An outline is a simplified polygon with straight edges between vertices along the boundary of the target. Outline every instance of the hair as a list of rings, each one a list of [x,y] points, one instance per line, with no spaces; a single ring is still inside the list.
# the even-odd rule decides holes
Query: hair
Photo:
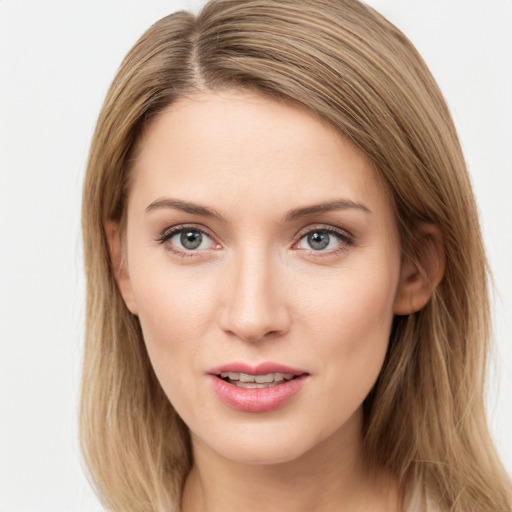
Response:
[[[105,228],[107,221],[125,222],[126,199],[135,148],[146,128],[173,102],[201,91],[243,89],[301,106],[327,122],[362,151],[385,181],[394,202],[404,255],[420,259],[423,248],[418,226],[432,222],[442,233],[445,257],[445,275],[428,304],[414,315],[395,317],[386,359],[377,382],[363,405],[365,463],[394,472],[404,490],[428,495],[442,511],[510,512],[510,481],[497,456],[488,431],[484,403],[484,381],[490,336],[488,270],[475,202],[460,145],[447,105],[426,65],[409,40],[398,29],[371,8],[355,0],[213,0],[196,16],[182,11],[163,18],[146,31],[125,58],[107,94],[92,141],[83,192],[83,236],[87,293],[86,333],[80,421],[82,450],[100,500],[109,511],[179,511],[182,485],[192,463],[189,433],[159,385],[147,355],[138,318],[128,311],[116,286]]]

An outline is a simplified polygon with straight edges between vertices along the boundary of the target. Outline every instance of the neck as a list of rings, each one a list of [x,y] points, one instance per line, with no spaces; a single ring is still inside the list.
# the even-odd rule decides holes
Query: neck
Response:
[[[217,512],[229,510],[242,510],[246,512],[259,512],[263,510],[277,510],[281,512],[396,512],[401,511],[397,481],[382,471],[370,471],[364,467],[362,459],[362,445],[360,421],[359,417],[353,419],[352,429],[337,432],[294,460],[271,464],[247,464],[231,461],[214,452],[210,447],[192,435],[192,443],[194,455],[194,464],[185,484],[181,512]]]

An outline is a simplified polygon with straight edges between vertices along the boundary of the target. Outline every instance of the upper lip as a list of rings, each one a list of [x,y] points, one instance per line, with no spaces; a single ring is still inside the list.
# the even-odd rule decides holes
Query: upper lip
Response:
[[[270,362],[266,362],[255,365],[253,365],[241,362],[232,362],[215,367],[209,370],[207,373],[213,375],[219,375],[224,372],[243,373],[249,375],[264,375],[274,373],[292,374],[298,376],[308,373],[306,371],[287,366],[282,364]]]

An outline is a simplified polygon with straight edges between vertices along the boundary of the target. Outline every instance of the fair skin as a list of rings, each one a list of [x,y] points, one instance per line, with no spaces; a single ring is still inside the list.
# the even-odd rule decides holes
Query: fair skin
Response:
[[[362,463],[362,402],[376,381],[385,358],[393,315],[414,313],[428,301],[436,278],[424,270],[441,267],[427,263],[424,268],[402,259],[394,212],[387,189],[363,154],[331,128],[302,109],[243,91],[202,92],[173,104],[148,128],[137,150],[128,200],[126,232],[121,236],[115,223],[106,225],[118,284],[128,309],[139,318],[152,365],[165,393],[191,431],[194,465],[185,485],[182,512],[253,511],[399,511],[401,499],[394,479],[381,471],[366,469]],[[262,364],[292,367],[301,386],[283,401],[262,404],[260,390],[249,392],[236,381],[227,382],[213,371],[229,364],[253,368]],[[218,383],[236,392],[231,404],[217,393]],[[286,390],[283,380],[264,385]],[[435,239],[435,230],[425,227],[430,239]],[[253,409],[244,409],[250,395]]]

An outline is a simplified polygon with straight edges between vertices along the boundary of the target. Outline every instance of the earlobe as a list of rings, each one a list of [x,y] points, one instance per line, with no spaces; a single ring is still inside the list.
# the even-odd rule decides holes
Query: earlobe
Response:
[[[428,303],[435,289],[442,280],[445,269],[445,256],[442,235],[438,227],[432,224],[424,224],[419,227],[419,241],[416,245],[420,248],[416,253],[402,262],[401,272],[394,305],[394,314],[399,315],[408,315],[420,310]]]
[[[132,314],[137,314],[137,310],[132,289],[130,278],[127,266],[122,243],[119,223],[114,221],[107,221],[105,224],[105,231],[108,243],[111,265],[111,269],[122,297],[127,307]]]

